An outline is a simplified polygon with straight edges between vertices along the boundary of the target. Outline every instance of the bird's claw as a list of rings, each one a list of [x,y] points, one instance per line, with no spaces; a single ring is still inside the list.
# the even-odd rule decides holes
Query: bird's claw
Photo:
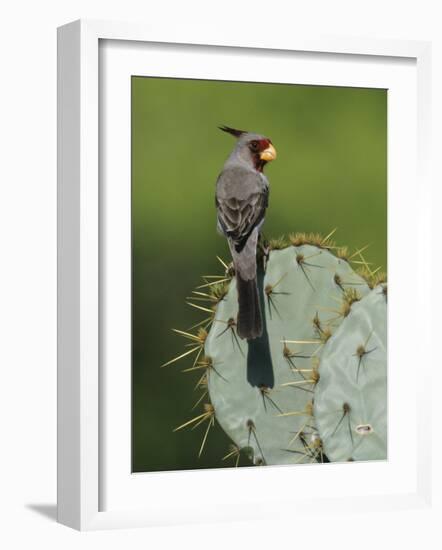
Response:
[[[264,272],[266,272],[267,264],[269,259],[270,251],[270,247],[268,246],[266,246],[263,251],[263,266]]]
[[[235,268],[233,262],[230,262],[227,267],[226,270],[225,275],[228,277],[233,278],[235,275]]]
[[[261,263],[263,268],[264,272],[266,271],[267,264],[269,257],[270,252],[270,248],[267,242],[263,240],[258,241],[258,246],[257,255],[258,263]]]

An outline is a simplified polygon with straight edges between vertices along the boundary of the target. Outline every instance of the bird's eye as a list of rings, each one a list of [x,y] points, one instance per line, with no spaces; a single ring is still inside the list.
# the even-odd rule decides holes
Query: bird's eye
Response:
[[[251,141],[250,145],[252,149],[256,151],[258,148],[258,141],[254,140],[252,141]]]

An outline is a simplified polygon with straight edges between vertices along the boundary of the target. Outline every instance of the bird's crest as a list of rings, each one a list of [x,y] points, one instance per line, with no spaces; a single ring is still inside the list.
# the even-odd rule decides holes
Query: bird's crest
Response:
[[[239,138],[242,135],[248,133],[247,131],[242,130],[234,129],[230,127],[224,125],[217,127],[221,130],[234,136],[235,137]]]

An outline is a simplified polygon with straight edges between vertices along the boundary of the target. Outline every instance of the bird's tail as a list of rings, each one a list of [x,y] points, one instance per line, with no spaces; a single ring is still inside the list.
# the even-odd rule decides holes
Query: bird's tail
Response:
[[[261,311],[259,300],[258,288],[256,278],[249,280],[243,280],[239,274],[236,275],[239,308],[237,320],[237,333],[240,338],[249,340],[257,338],[262,335],[263,327]]]

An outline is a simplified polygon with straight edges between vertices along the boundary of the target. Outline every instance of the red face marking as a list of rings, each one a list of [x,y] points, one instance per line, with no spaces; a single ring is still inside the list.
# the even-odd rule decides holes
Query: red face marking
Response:
[[[264,139],[256,140],[252,140],[249,145],[249,146],[252,151],[252,152],[259,153],[263,151],[268,148],[272,141],[266,138],[262,138]]]
[[[259,146],[258,149],[260,152],[263,151],[268,148],[271,142],[271,140],[267,139],[262,139],[258,141]]]
[[[270,139],[263,138],[258,140],[252,140],[249,145],[249,147],[253,155],[254,165],[256,170],[262,172],[263,168],[267,161],[263,161],[260,157],[260,153],[269,147],[270,144],[272,143]]]

